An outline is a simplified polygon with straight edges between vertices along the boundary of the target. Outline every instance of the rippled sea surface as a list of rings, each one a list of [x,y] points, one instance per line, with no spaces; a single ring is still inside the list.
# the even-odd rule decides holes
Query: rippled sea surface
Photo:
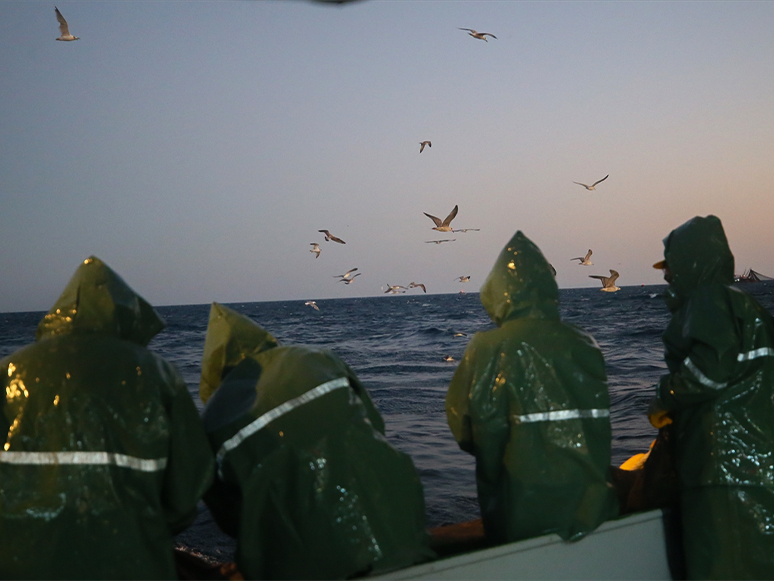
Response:
[[[478,518],[473,457],[459,450],[447,426],[444,405],[445,391],[468,341],[475,332],[493,328],[476,293],[440,295],[417,294],[317,301],[319,312],[299,301],[232,304],[228,305],[255,320],[284,344],[308,344],[332,349],[352,367],[369,392],[385,420],[388,440],[412,457],[424,484],[428,527]],[[610,391],[613,434],[613,465],[619,464],[631,455],[646,450],[655,434],[644,415],[656,381],[665,372],[661,335],[670,317],[661,297],[664,285],[623,288],[618,293],[604,293],[595,288],[561,290],[560,294],[562,318],[594,335],[605,357]],[[210,305],[158,307],[168,326],[148,346],[178,366],[199,409],[198,390],[201,359]],[[0,313],[0,358],[34,340],[35,329],[44,313]],[[182,539],[207,554],[223,555],[233,549],[229,541],[220,538],[205,510],[195,525]],[[774,282],[739,285],[774,312]],[[449,354],[455,361],[443,360]]]

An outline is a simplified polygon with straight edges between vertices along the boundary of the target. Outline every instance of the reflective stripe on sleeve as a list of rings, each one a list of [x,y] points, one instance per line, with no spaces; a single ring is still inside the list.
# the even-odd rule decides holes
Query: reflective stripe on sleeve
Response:
[[[736,359],[740,362],[743,362],[761,357],[770,356],[774,356],[774,349],[768,347],[764,347],[750,351],[746,353],[739,353]]]
[[[727,382],[721,383],[716,382],[704,375],[701,371],[692,361],[688,356],[683,362],[689,371],[691,371],[701,384],[714,389],[720,389],[725,388],[728,384]]]
[[[139,458],[122,454],[94,451],[89,452],[77,451],[46,452],[30,451],[2,451],[0,455],[0,464],[29,465],[89,465],[93,466],[114,465],[144,472],[155,472],[165,469],[167,462],[167,458],[148,459]]]
[[[287,401],[264,414],[240,430],[233,436],[222,444],[216,456],[216,460],[220,466],[226,453],[234,449],[246,439],[276,419],[298,407],[334,390],[349,386],[349,378],[341,377],[324,383],[293,399]]]
[[[575,410],[562,410],[547,412],[541,412],[517,416],[513,416],[513,420],[520,423],[524,423],[550,421],[560,421],[574,419],[579,419],[600,418],[609,417],[610,414],[609,409],[589,409],[583,410],[577,409]]]

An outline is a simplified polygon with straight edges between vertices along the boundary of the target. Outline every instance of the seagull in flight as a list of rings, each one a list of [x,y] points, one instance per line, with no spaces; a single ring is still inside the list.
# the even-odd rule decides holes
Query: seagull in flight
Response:
[[[355,277],[359,276],[362,273],[358,273],[349,278],[342,278],[337,282],[343,282],[348,285],[352,283]]]
[[[460,232],[465,233],[469,231],[480,231],[480,229],[476,228],[468,228],[464,229],[456,229],[451,231],[455,233]]]
[[[387,284],[387,289],[384,294],[390,293],[391,294],[396,294],[405,292],[405,290],[402,291],[398,289],[406,289],[406,287],[399,285],[391,285]]]
[[[462,332],[456,332],[458,333],[454,333],[453,336],[454,338],[459,337],[463,337],[467,336],[467,334]]]
[[[458,212],[458,207],[456,204],[455,206],[448,216],[442,221],[437,217],[434,216],[427,213],[423,213],[428,217],[431,218],[436,225],[436,226],[431,229],[442,232],[451,232],[452,228],[450,225],[451,221],[455,218]]]
[[[471,276],[470,275],[466,276],[461,276],[454,280],[458,280],[460,282],[467,282],[470,280]]]
[[[589,249],[585,257],[577,257],[570,259],[573,260],[578,260],[580,261],[579,265],[586,266],[593,265],[593,264],[590,259],[592,255],[592,251],[593,250]]]
[[[605,180],[609,177],[609,174],[603,178],[595,182],[591,185],[590,186],[579,182],[572,182],[574,183],[582,186],[588,190],[590,191],[595,190],[595,186]]]
[[[619,273],[611,268],[610,271],[610,276],[606,277],[601,275],[589,275],[589,277],[598,279],[602,281],[602,288],[599,290],[606,292],[615,292],[621,290],[620,288],[615,285],[615,281],[619,278]]]
[[[320,310],[315,301],[313,301],[309,300],[311,301],[307,301],[304,303],[306,306],[310,306],[313,308],[317,311],[321,311]]]
[[[335,278],[339,278],[346,281],[350,280],[356,276],[358,275],[352,275],[352,273],[358,270],[358,268],[354,268],[341,275],[334,275]]]
[[[319,256],[321,252],[321,250],[318,243],[310,243],[313,247],[310,251],[310,252],[316,254],[315,258],[319,258]]]
[[[461,30],[468,31],[468,34],[473,37],[488,42],[486,36],[490,36],[496,39],[497,37],[490,33],[480,33],[472,29],[464,28],[458,28]]]
[[[67,22],[60,12],[56,6],[55,8],[56,18],[59,23],[60,37],[55,39],[58,41],[72,41],[80,39],[74,36],[69,32],[69,28]]]
[[[447,362],[453,362],[454,360],[453,356],[447,355],[442,359]]]
[[[425,294],[426,292],[426,288],[424,284],[422,283],[416,283],[412,281],[408,286],[409,289],[414,288],[420,288],[422,289]]]
[[[457,240],[455,239],[444,239],[440,240],[437,240],[425,241],[425,243],[429,243],[440,244],[444,242],[453,242]]]
[[[346,242],[339,238],[333,235],[327,230],[323,229],[324,230],[318,230],[318,232],[324,233],[325,237],[325,241],[332,241],[337,242],[341,244],[346,244]]]
[[[432,147],[432,146],[431,142],[426,140],[427,141],[424,141],[420,142],[420,153],[422,153],[425,147],[425,146]]]

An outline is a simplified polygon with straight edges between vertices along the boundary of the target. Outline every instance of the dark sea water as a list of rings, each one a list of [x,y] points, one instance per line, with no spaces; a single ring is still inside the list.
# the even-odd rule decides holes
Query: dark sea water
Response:
[[[444,406],[445,391],[468,341],[475,332],[493,328],[477,293],[437,295],[411,294],[349,299],[319,300],[319,312],[299,301],[232,304],[228,305],[255,320],[284,344],[308,344],[332,349],[353,368],[384,417],[389,442],[412,457],[424,485],[428,527],[478,518],[473,457],[460,451],[447,425]],[[613,465],[617,465],[633,454],[645,451],[656,434],[644,415],[658,379],[665,371],[661,335],[670,317],[661,297],[666,286],[624,287],[617,293],[604,293],[595,288],[560,290],[562,318],[594,335],[605,357],[611,398]],[[178,366],[199,409],[198,389],[201,359],[210,305],[158,307],[168,326],[148,346]],[[228,559],[235,548],[232,540],[220,534],[202,504],[197,522],[177,540],[204,555]],[[0,358],[34,340],[35,330],[44,313],[0,313]],[[739,285],[774,313],[774,282]],[[443,361],[450,354],[456,361]]]

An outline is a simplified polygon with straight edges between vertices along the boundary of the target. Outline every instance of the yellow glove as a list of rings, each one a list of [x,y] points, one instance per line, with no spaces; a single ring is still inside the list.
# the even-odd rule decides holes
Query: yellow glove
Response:
[[[674,422],[669,414],[670,412],[662,407],[660,401],[656,398],[651,400],[648,411],[648,419],[652,426],[658,429]]]

